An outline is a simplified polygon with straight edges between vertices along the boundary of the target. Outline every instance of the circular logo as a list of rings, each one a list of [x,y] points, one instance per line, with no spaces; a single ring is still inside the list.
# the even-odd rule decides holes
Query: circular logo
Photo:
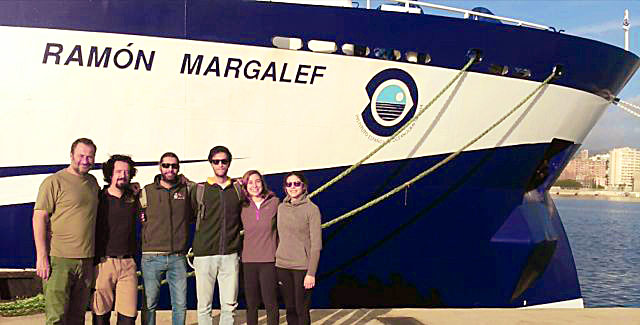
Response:
[[[368,105],[361,114],[364,123],[370,131],[379,136],[384,137],[390,136],[414,116],[418,97],[418,93],[417,88],[413,79],[410,75],[403,71],[398,69],[387,69],[375,75],[366,87],[370,100]]]

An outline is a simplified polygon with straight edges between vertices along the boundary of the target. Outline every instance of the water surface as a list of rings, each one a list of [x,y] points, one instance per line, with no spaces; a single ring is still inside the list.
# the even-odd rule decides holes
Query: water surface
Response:
[[[596,199],[553,197],[566,230],[573,253],[581,286],[585,307],[640,307],[640,202],[615,201]]]

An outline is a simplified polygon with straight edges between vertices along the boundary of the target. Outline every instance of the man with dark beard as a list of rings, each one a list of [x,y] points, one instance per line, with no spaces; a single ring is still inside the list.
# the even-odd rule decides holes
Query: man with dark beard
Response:
[[[146,185],[140,193],[140,202],[144,212],[142,228],[142,251],[141,266],[146,298],[146,308],[143,308],[143,320],[147,324],[153,325],[157,322],[155,315],[162,278],[162,274],[166,272],[166,279],[169,285],[172,307],[172,325],[185,325],[186,309],[187,277],[187,264],[185,254],[188,248],[189,225],[192,220],[192,214],[186,182],[181,182],[178,174],[179,170],[179,159],[175,153],[167,152],[161,156],[159,166],[160,174],[155,177],[154,183]]]
[[[138,201],[131,187],[130,181],[136,173],[133,160],[128,156],[120,155],[113,155],[102,166],[104,179],[107,184],[100,192],[96,224],[95,252],[96,268],[95,290],[91,304],[94,325],[110,324],[111,311],[114,306],[118,315],[117,325],[135,324],[137,309],[138,286],[134,256],[137,250],[136,237],[136,221],[139,209]]]

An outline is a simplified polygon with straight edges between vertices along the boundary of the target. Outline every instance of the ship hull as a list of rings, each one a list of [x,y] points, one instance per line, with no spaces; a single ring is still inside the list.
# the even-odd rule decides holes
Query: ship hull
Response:
[[[267,182],[282,198],[281,177],[289,170],[304,170],[313,189],[319,187],[382,143],[397,129],[411,122],[403,133],[353,173],[314,198],[326,222],[398,186],[457,151],[496,122],[536,88],[554,68],[567,72],[537,93],[515,113],[440,169],[385,201],[323,231],[323,247],[313,302],[313,307],[519,307],[567,301],[581,303],[581,293],[569,242],[548,190],[595,123],[638,66],[638,57],[604,44],[548,31],[423,15],[417,16],[349,9],[227,1],[189,2],[175,1],[156,6],[137,1],[91,3],[10,1],[0,2],[0,35],[8,50],[0,53],[0,67],[5,75],[0,84],[0,110],[11,118],[1,121],[3,160],[0,170],[0,213],[8,231],[0,236],[1,246],[1,267],[33,267],[35,263],[30,216],[40,181],[66,165],[70,143],[77,137],[90,137],[98,144],[98,162],[115,153],[129,154],[139,163],[136,181],[147,184],[157,172],[156,161],[163,152],[176,151],[182,160],[182,173],[199,182],[212,173],[204,157],[213,145],[224,144],[235,154],[230,173],[237,177],[249,169],[258,169],[267,175]],[[307,46],[297,51],[273,47],[273,36],[330,41],[378,49],[431,54],[428,65],[366,56],[311,52]],[[470,49],[484,58],[449,87],[445,87],[467,61]],[[492,65],[526,68],[531,76],[495,72]],[[416,122],[408,121],[442,91],[441,95]],[[600,58],[597,66],[575,52],[589,51]],[[414,33],[393,34],[384,28],[390,24]],[[537,41],[535,50],[523,51],[521,46]],[[189,305],[195,307],[195,294],[190,294]]]

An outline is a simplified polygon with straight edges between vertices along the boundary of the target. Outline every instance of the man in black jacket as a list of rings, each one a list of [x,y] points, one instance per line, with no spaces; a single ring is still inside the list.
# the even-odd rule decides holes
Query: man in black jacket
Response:
[[[96,223],[95,251],[96,269],[95,290],[91,304],[94,325],[109,324],[111,313],[114,307],[118,315],[117,325],[135,324],[137,309],[138,284],[134,256],[137,250],[136,235],[136,222],[138,215],[139,206],[137,198],[130,186],[130,181],[136,173],[133,160],[129,156],[121,155],[113,155],[102,166],[105,181],[108,185],[100,192]]]
[[[198,306],[198,325],[209,325],[213,322],[211,312],[215,282],[218,281],[221,307],[220,325],[233,324],[235,311],[237,304],[239,264],[239,254],[241,247],[241,221],[240,217],[242,196],[239,185],[227,176],[228,171],[232,158],[230,151],[224,146],[217,146],[211,149],[208,158],[214,172],[214,177],[209,177],[206,182],[197,184],[196,190],[191,190],[191,204],[197,212],[196,229],[193,244]]]

